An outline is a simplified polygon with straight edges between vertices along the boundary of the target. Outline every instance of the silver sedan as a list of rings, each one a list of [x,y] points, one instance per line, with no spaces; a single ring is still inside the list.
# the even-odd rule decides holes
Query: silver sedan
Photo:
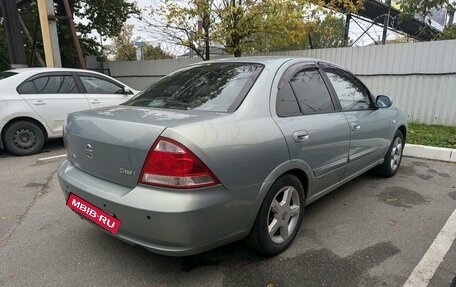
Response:
[[[284,251],[295,238],[304,216],[304,207],[372,168],[378,175],[388,177],[395,175],[399,168],[407,129],[406,119],[387,96],[381,95],[374,98],[365,85],[346,69],[331,63],[313,59],[274,57],[253,57],[205,62],[186,67],[163,78],[120,106],[69,114],[64,129],[64,140],[68,155],[58,172],[60,183],[70,209],[118,238],[161,254],[178,256],[194,254],[243,238],[254,248],[264,254],[273,255]]]

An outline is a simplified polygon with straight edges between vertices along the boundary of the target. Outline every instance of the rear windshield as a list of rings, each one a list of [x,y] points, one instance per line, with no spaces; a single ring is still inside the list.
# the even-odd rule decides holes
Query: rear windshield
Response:
[[[17,73],[9,71],[2,71],[4,72],[0,72],[0,80],[3,79],[4,79],[17,74]]]
[[[236,110],[254,83],[263,68],[263,65],[247,63],[214,63],[190,67],[171,74],[145,89],[135,97],[125,103],[125,105],[133,106],[188,110],[199,110],[219,112],[231,112]]]

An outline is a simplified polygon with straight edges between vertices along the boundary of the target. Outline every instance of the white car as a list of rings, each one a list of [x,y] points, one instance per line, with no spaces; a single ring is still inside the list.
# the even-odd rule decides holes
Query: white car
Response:
[[[121,104],[132,97],[137,91],[114,79],[103,74],[87,70],[60,68],[26,68],[0,72],[0,148],[17,155],[29,155],[39,152],[47,139],[52,138],[62,137],[62,127],[67,114],[73,112]]]

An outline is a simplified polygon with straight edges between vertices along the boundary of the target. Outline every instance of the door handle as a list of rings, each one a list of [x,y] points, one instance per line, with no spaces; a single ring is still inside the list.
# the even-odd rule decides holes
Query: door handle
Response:
[[[361,127],[360,124],[352,124],[352,130],[356,131],[360,130]]]
[[[293,134],[294,141],[297,142],[303,142],[309,139],[309,136],[307,131],[295,131]]]
[[[91,100],[90,103],[93,104],[98,104],[101,102],[98,100]]]
[[[32,103],[35,105],[46,105],[46,102],[45,102],[41,100],[38,100]]]

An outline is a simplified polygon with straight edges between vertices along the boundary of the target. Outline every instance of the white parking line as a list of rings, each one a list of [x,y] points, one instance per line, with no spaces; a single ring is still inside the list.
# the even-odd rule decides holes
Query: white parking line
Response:
[[[443,260],[445,255],[448,251],[456,238],[456,209],[448,219],[444,226],[418,264],[413,271],[404,285],[404,287],[424,287],[428,285],[435,272]]]
[[[44,161],[57,158],[66,157],[67,155],[65,154],[61,154],[63,155],[59,155],[48,157],[38,159],[37,161]]]

